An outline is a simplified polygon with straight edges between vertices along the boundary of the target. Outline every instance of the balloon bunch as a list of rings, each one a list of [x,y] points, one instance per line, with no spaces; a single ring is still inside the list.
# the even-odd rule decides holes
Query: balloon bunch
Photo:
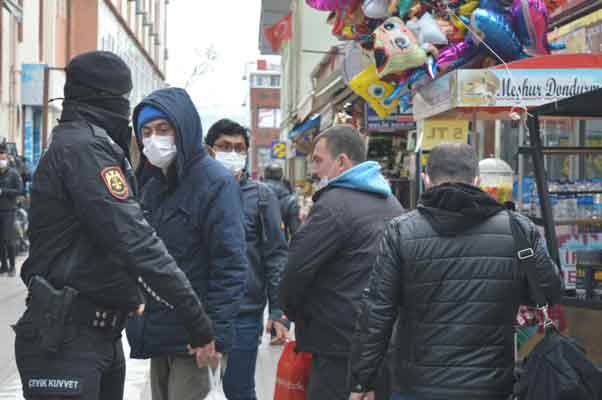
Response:
[[[549,44],[547,38],[549,13],[563,4],[567,0],[305,0],[310,7],[330,13],[327,20],[332,26],[332,33],[340,39],[357,42],[371,63],[349,80],[348,84],[356,93],[364,98],[381,117],[387,117],[400,103],[405,108],[409,107],[411,90],[445,73],[457,68],[477,68],[529,57],[549,54],[551,49],[562,47]]]

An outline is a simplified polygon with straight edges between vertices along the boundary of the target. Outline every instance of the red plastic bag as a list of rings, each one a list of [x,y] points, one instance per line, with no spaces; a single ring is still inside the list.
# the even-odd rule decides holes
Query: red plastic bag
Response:
[[[274,400],[306,400],[307,396],[306,392],[308,386],[311,364],[311,354],[303,352],[295,353],[296,341],[290,341],[285,344],[282,354],[278,363],[275,389],[274,396]]]

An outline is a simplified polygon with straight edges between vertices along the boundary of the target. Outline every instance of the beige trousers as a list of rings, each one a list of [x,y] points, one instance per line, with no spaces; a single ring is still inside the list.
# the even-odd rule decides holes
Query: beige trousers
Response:
[[[183,356],[177,356],[159,357],[151,359],[150,377],[151,385],[152,400],[201,400],[205,398],[209,392],[209,367],[197,368],[194,357]],[[221,362],[222,377],[226,366],[226,357]]]

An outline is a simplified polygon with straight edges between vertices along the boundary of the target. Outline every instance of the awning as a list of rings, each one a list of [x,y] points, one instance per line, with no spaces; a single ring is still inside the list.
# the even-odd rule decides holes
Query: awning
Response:
[[[312,129],[319,129],[320,125],[320,116],[318,115],[298,125],[293,129],[289,132],[288,137],[292,140],[306,132]]]

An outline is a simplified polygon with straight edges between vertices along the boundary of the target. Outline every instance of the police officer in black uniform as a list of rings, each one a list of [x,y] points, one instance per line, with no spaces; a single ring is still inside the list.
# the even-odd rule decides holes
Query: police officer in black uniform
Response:
[[[143,312],[144,296],[151,296],[173,311],[183,322],[190,337],[189,351],[199,359],[211,361],[214,351],[212,326],[189,282],[146,220],[135,197],[136,185],[128,158],[131,135],[129,125],[130,105],[128,99],[132,86],[130,70],[120,58],[110,52],[90,52],[75,57],[66,68],[65,100],[59,125],[53,130],[51,144],[41,160],[33,178],[31,205],[31,254],[22,269],[21,276],[28,288],[27,310],[14,327],[16,334],[15,351],[25,399],[57,399],[114,400],[123,398],[125,363],[120,336],[129,312]]]

